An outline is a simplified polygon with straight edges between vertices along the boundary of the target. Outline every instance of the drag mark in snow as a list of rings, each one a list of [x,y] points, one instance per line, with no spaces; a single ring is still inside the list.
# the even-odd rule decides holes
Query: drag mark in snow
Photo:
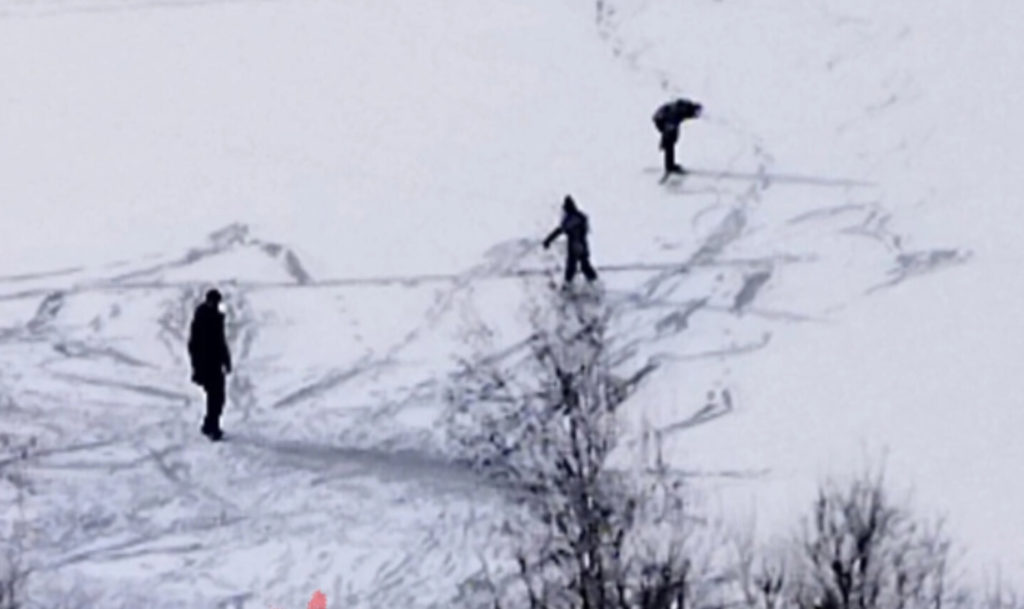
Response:
[[[31,281],[48,278],[61,277],[71,275],[81,271],[83,267],[73,267],[65,269],[59,269],[46,272],[21,274],[4,276],[0,276],[0,284],[23,282]]]
[[[947,267],[966,263],[970,257],[970,253],[955,249],[938,249],[898,255],[896,260],[897,266],[890,271],[891,279],[868,289],[866,294],[871,294],[883,289],[893,287],[912,277],[930,273]]]
[[[867,207],[864,205],[851,203],[817,209],[802,213],[788,220],[787,224],[793,225],[813,220],[824,219],[828,219],[842,215],[861,212]]]
[[[56,372],[53,376],[74,383],[78,383],[100,387],[129,391],[150,397],[159,398],[179,402],[187,402],[192,399],[190,395],[154,386],[132,383],[68,373]]]
[[[717,400],[714,392],[709,392],[707,404],[689,418],[666,426],[658,430],[660,435],[671,434],[696,426],[704,424],[728,414],[734,409],[731,393],[726,389],[721,392],[721,401]]]
[[[837,178],[807,175],[760,172],[754,173],[735,172],[726,170],[722,171],[717,171],[697,169],[688,170],[688,175],[711,178],[718,180],[756,181],[764,188],[770,185],[785,184],[800,186],[842,188],[868,188],[876,186],[875,183],[844,178]]]
[[[151,368],[151,365],[111,347],[93,347],[81,341],[68,340],[62,342],[58,342],[53,345],[54,350],[68,358],[91,359],[106,358],[118,363],[136,367],[144,367]]]
[[[347,370],[336,370],[331,372],[319,379],[285,396],[273,404],[272,408],[277,409],[290,407],[300,402],[319,396],[328,392],[374,367],[372,362],[366,360]]]
[[[890,251],[899,252],[902,244],[902,238],[888,228],[888,224],[891,219],[890,215],[880,210],[875,209],[870,211],[861,221],[858,225],[843,229],[841,233],[863,236],[877,241]]]
[[[697,301],[685,304],[684,307],[673,312],[657,321],[655,327],[659,335],[663,335],[667,333],[678,333],[684,330],[688,327],[689,320],[692,315],[707,305],[709,298],[704,298]]]
[[[55,319],[65,305],[65,294],[58,290],[47,295],[40,304],[34,316],[26,325],[27,329],[32,333],[37,333],[41,331]]]
[[[716,228],[706,239],[691,259],[691,263],[698,263],[712,260],[722,253],[727,246],[741,235],[747,223],[747,216],[742,208],[734,208],[722,220]]]
[[[235,223],[215,231],[208,236],[205,244],[189,249],[181,256],[121,274],[110,279],[110,283],[119,284],[136,280],[144,277],[157,276],[170,270],[188,267],[207,259],[234,251],[240,248],[253,248],[265,255],[280,261],[284,272],[294,285],[305,285],[313,282],[313,278],[305,268],[297,254],[288,246],[251,237],[249,227],[241,223]]]
[[[666,353],[656,357],[656,360],[664,362],[680,362],[729,357],[748,354],[758,351],[768,346],[771,340],[771,332],[765,332],[759,340],[718,349],[713,349],[701,352],[686,354],[682,354]]]
[[[755,299],[757,294],[771,277],[771,271],[756,273],[745,278],[743,285],[739,292],[734,297],[733,311],[738,313],[742,311]]]

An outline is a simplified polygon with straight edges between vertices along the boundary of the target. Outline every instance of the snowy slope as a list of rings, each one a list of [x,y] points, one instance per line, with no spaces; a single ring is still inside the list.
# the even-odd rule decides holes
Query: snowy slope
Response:
[[[31,458],[18,465],[18,485],[4,485],[4,529],[28,525],[26,558],[36,569],[29,591],[40,603],[72,598],[96,607],[149,606],[300,606],[317,587],[355,607],[443,605],[492,547],[499,498],[443,455],[438,389],[476,314],[510,328],[497,344],[520,341],[515,303],[520,283],[491,278],[506,268],[554,265],[536,248],[566,190],[619,210],[599,222],[607,227],[636,214],[610,169],[627,166],[630,141],[646,150],[648,133],[636,130],[631,117],[648,112],[648,100],[632,97],[626,75],[608,60],[587,19],[566,6],[431,2],[414,9],[398,2],[165,5],[67,3],[6,5],[0,25],[5,91],[0,123],[5,189],[3,324],[4,433],[10,449],[32,440]],[[234,442],[212,447],[199,435],[200,396],[188,382],[183,341],[189,315],[206,282],[226,280],[232,344],[237,360],[225,425]],[[611,230],[603,230],[594,243],[612,243]],[[582,118],[580,100],[597,100]],[[628,263],[645,258],[623,247]],[[437,281],[404,281],[427,272]]]
[[[36,444],[0,497],[4,527],[30,521],[31,592],[42,602],[77,594],[96,607],[299,607],[317,588],[353,607],[443,606],[483,556],[499,551],[503,496],[451,461],[438,417],[454,358],[506,352],[528,333],[521,305],[535,298],[558,259],[535,245],[554,222],[560,197],[571,191],[593,219],[595,262],[603,267],[618,333],[638,341],[637,360],[663,366],[634,404],[626,459],[638,459],[644,426],[662,427],[668,456],[702,473],[727,512],[743,517],[748,505],[767,530],[791,523],[819,475],[846,472],[887,445],[895,479],[916,485],[922,503],[945,510],[984,568],[999,562],[1020,573],[1021,454],[1016,359],[1022,335],[1008,298],[1021,292],[1009,264],[1020,122],[1012,121],[1015,5],[991,0],[972,9],[922,10],[920,4],[623,0],[597,25],[590,3],[480,0],[155,3],[128,1],[60,0],[0,3],[0,178],[5,216],[0,232],[0,381],[6,442]],[[234,441],[213,447],[197,434],[201,397],[188,382],[182,341],[192,307],[208,282],[226,282],[236,362],[225,426]],[[649,118],[655,106],[676,91],[705,102],[709,118],[684,130],[682,161],[700,172],[668,190],[656,185],[657,149]]]
[[[764,173],[764,187],[746,232],[731,248],[763,247],[766,233],[793,229],[778,244],[796,249],[805,238],[818,259],[814,265],[784,268],[760,292],[756,306],[789,311],[804,321],[765,324],[773,343],[761,355],[710,364],[704,374],[713,381],[725,370],[736,406],[730,415],[685,435],[667,433],[665,451],[698,470],[747,473],[739,483],[726,477],[711,483],[725,507],[757,520],[763,535],[774,533],[804,507],[817,479],[887,462],[895,488],[907,490],[923,513],[945,514],[955,536],[969,549],[966,562],[975,575],[1019,582],[1024,575],[1024,529],[1019,525],[1024,499],[1018,464],[1023,461],[1020,352],[1024,347],[1024,325],[1012,311],[1024,284],[1012,267],[1020,256],[1017,195],[1024,183],[1015,167],[1024,156],[1024,125],[1017,116],[1024,89],[1012,69],[1024,56],[1018,33],[1024,9],[1016,2],[951,3],[806,1],[676,3],[620,1],[606,28],[609,41],[632,66],[676,90],[704,99],[716,119],[747,131],[753,152],[721,167],[693,140],[691,162],[734,172]],[[668,427],[679,418],[679,403],[698,405],[699,396],[679,395],[678,384],[662,376],[662,388],[651,388],[651,421]],[[842,188],[834,177],[872,183],[870,188]],[[817,183],[787,179],[792,174],[817,176]],[[690,368],[679,374],[692,382],[697,371]]]

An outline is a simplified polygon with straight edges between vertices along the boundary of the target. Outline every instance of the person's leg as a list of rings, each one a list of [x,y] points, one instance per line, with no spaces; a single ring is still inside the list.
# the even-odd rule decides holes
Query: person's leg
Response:
[[[596,280],[598,276],[595,270],[591,264],[588,256],[583,256],[580,262],[583,274],[590,283]]]
[[[664,169],[666,173],[672,172],[675,165],[675,149],[674,151],[675,142],[673,138],[666,134],[662,137],[661,146],[663,150],[664,158]]]
[[[671,148],[672,152],[671,157],[671,171],[678,173],[682,173],[684,171],[681,165],[678,164],[676,160],[676,144],[678,139],[674,140]]]
[[[207,380],[202,385],[205,393],[206,401],[206,412],[203,421],[202,428],[202,432],[207,435],[214,429],[213,414],[215,409],[214,404],[215,397],[214,394],[215,390],[212,383]]]
[[[207,412],[203,427],[204,433],[211,434],[220,434],[220,419],[223,409],[225,398],[225,390],[223,377],[216,379],[212,379],[208,381],[205,388],[207,396]]]
[[[683,171],[682,167],[676,163],[676,147],[679,137],[678,131],[666,135],[663,145],[665,152],[665,171],[668,173],[679,173]]]
[[[564,277],[566,285],[571,284],[577,271],[579,260],[570,246],[567,258]]]
[[[213,417],[213,428],[215,432],[219,434],[221,431],[220,419],[222,414],[225,400],[225,381],[222,376],[215,384],[214,399],[214,409],[212,413]]]

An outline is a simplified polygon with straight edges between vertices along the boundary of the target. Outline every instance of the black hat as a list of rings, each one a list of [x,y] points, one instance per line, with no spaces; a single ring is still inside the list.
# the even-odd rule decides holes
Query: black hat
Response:
[[[210,289],[206,294],[206,301],[213,304],[217,304],[221,302],[222,298],[222,294],[216,289]]]

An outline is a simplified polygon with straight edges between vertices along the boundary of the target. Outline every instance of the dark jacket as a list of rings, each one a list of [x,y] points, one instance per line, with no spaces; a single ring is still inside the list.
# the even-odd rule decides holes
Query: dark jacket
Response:
[[[558,227],[551,232],[544,241],[544,246],[548,247],[556,238],[563,234],[567,237],[569,250],[575,256],[588,256],[587,236],[589,229],[588,216],[577,210],[565,211]]]
[[[231,371],[231,358],[226,339],[224,317],[214,304],[204,302],[197,307],[191,325],[188,346],[193,372],[193,381],[200,385],[223,378],[224,374]]]
[[[699,117],[702,111],[701,105],[686,99],[680,99],[665,104],[660,107],[653,116],[653,120],[656,127],[663,135],[672,136],[677,135],[680,125],[683,121],[693,119]]]

